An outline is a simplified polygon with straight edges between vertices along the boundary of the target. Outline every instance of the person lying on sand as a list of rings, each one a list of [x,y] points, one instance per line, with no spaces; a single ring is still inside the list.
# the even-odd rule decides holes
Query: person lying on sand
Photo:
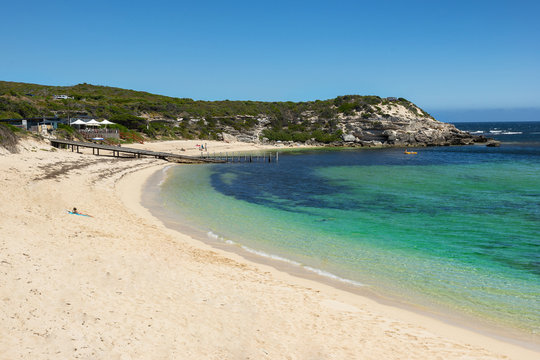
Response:
[[[68,213],[70,214],[79,215],[81,216],[92,217],[91,215],[80,213],[78,212],[76,207],[74,207],[71,211],[67,210]]]

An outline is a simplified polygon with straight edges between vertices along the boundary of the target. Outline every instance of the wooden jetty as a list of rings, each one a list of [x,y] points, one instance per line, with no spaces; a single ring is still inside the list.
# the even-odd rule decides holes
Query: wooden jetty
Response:
[[[279,152],[247,153],[230,153],[226,152],[222,153],[215,153],[211,154],[207,152],[205,153],[201,153],[200,158],[205,159],[213,160],[218,162],[233,163],[254,163],[252,162],[277,163],[279,160]]]
[[[100,155],[100,151],[112,152],[112,157],[121,157],[121,155],[131,157],[140,158],[143,156],[153,157],[173,162],[184,163],[224,163],[247,162],[266,162],[270,163],[278,161],[279,157],[278,153],[248,154],[221,153],[215,154],[203,153],[199,156],[190,156],[163,152],[159,152],[118,146],[66,140],[50,139],[51,145],[57,148],[64,148],[79,152],[80,148],[91,148],[94,155]]]

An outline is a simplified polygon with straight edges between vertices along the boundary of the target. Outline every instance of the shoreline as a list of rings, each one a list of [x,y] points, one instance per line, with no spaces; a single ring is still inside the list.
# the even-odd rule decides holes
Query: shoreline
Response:
[[[4,197],[0,210],[4,215],[0,220],[2,257],[0,261],[0,330],[5,336],[0,339],[0,353],[9,358],[89,357],[94,358],[270,358],[274,359],[297,358],[381,358],[393,359],[460,358],[491,359],[498,358],[535,359],[539,352],[394,307],[314,281],[296,277],[263,264],[251,262],[234,253],[214,248],[189,236],[167,228],[142,205],[140,200],[144,185],[149,176],[169,165],[155,159],[115,159],[53,150],[44,145],[34,145],[21,154],[1,157],[0,166],[3,175],[0,179]],[[94,216],[90,218],[68,215],[65,210],[74,206]]]
[[[171,166],[166,166],[147,176],[141,184],[141,201],[139,205],[146,209],[149,215],[158,220],[162,225],[171,230],[183,234],[216,250],[222,251],[226,254],[233,254],[239,256],[246,262],[257,265],[269,266],[278,272],[287,274],[293,277],[324,285],[355,296],[365,297],[381,305],[393,307],[422,316],[428,317],[452,326],[484,335],[492,338],[536,351],[540,350],[540,345],[534,335],[516,328],[510,328],[477,317],[464,315],[457,312],[450,312],[444,308],[436,308],[417,305],[396,297],[381,293],[370,287],[319,269],[312,268],[274,254],[261,252],[237,242],[227,242],[219,239],[218,235],[183,224],[183,220],[179,220],[168,215],[160,205],[156,202],[159,185],[165,180],[166,172]]]

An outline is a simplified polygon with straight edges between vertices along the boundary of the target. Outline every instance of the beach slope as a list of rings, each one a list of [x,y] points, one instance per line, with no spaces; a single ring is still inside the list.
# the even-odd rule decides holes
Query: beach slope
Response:
[[[539,353],[420,315],[389,306],[312,281],[293,277],[265,265],[248,262],[237,255],[223,252],[166,227],[140,205],[141,190],[148,176],[168,165],[164,161],[153,159],[122,159],[79,154],[61,150],[56,151],[43,144],[33,144],[19,154],[0,156],[0,349],[0,359],[68,359],[75,358],[108,359],[456,359],[538,359]],[[74,207],[92,217],[70,215],[66,210]]]

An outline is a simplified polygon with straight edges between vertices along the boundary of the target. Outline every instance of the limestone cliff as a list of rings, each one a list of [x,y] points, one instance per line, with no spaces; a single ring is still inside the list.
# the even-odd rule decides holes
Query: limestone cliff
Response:
[[[329,144],[336,146],[360,146],[364,147],[381,146],[431,146],[464,145],[487,142],[485,137],[473,135],[467,132],[457,129],[454,125],[438,121],[412,103],[385,102],[380,104],[367,107],[361,110],[353,110],[346,114],[337,112],[334,118],[328,119],[316,114],[312,111],[306,111],[288,122],[289,126],[281,128],[286,131],[298,124],[309,124],[306,128],[313,129],[319,127],[331,132],[327,123],[332,123],[332,127],[338,130],[333,132],[341,135]],[[254,118],[257,124],[250,129],[236,129],[231,126],[224,126],[220,136],[224,141],[257,142],[283,142],[287,143],[302,142],[309,144],[322,143],[314,138],[310,138],[304,141],[273,139],[265,138],[266,131],[271,130],[273,125],[271,119],[267,116],[262,115]],[[237,116],[239,122],[245,116]]]

